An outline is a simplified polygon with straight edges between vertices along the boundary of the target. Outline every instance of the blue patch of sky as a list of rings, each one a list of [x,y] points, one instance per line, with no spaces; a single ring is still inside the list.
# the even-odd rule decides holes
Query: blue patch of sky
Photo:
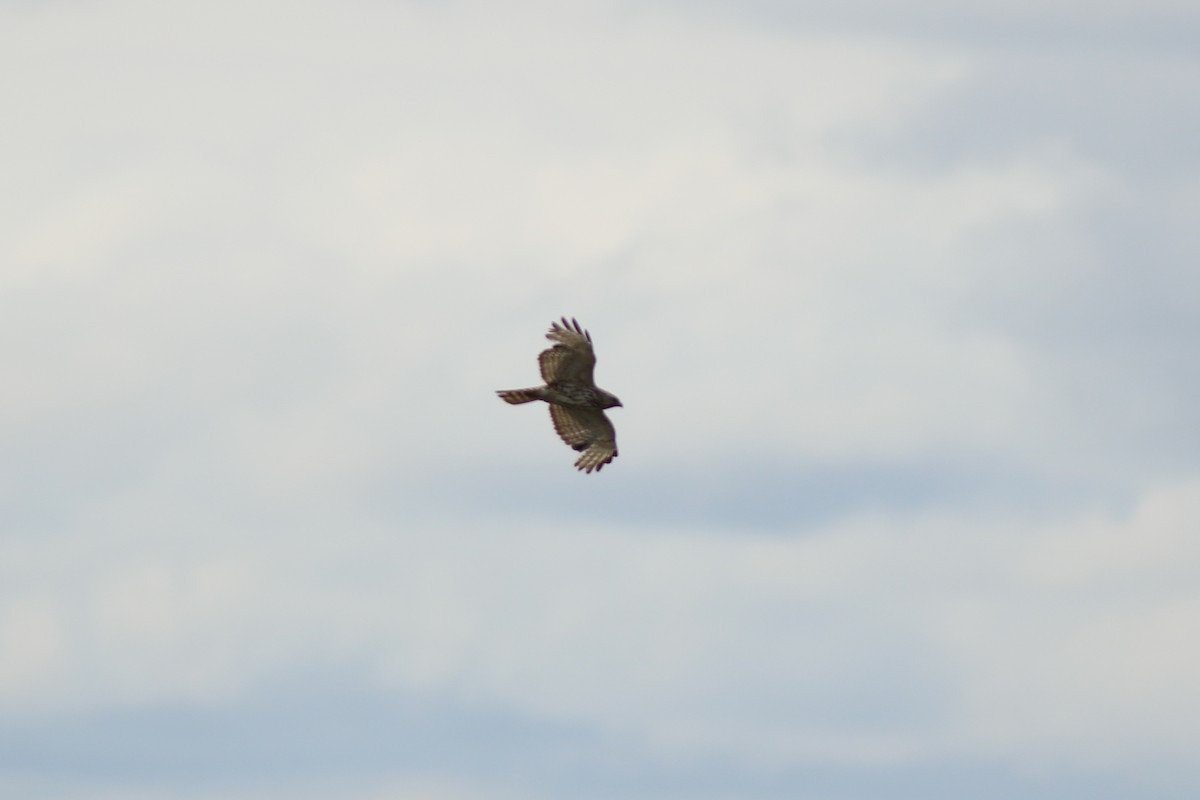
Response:
[[[558,473],[548,472],[532,477],[527,470],[430,472],[418,484],[406,485],[385,480],[365,489],[363,503],[375,516],[389,521],[441,509],[459,515],[504,518],[578,516],[584,510],[589,523],[611,523],[671,531],[683,527],[717,532],[747,530],[799,534],[848,517],[874,514],[912,516],[935,511],[985,512],[1018,517],[1065,511],[1096,502],[1125,503],[1132,499],[1108,485],[1100,486],[1069,478],[1047,478],[1021,466],[984,458],[954,458],[919,460],[832,462],[777,458],[715,458],[706,462],[656,461],[653,465],[638,463],[633,451],[594,476],[579,475],[565,462]]]
[[[325,674],[313,684],[293,681],[225,705],[187,708],[176,705],[63,716],[42,716],[25,722],[11,718],[0,724],[0,774],[21,775],[27,782],[83,780],[92,791],[187,787],[189,791],[240,791],[294,785],[357,785],[407,776],[443,776],[455,782],[514,788],[526,797],[743,798],[750,800],[801,797],[871,800],[966,796],[978,800],[1039,799],[1072,796],[1117,800],[1135,796],[1151,800],[1182,800],[1197,788],[1186,780],[1170,787],[1168,774],[1145,778],[1046,766],[1032,771],[1001,759],[970,756],[916,759],[893,765],[850,764],[808,759],[781,766],[751,766],[730,757],[706,755],[658,756],[631,739],[623,741],[576,726],[528,718],[509,711],[468,705],[444,698],[385,695]]]

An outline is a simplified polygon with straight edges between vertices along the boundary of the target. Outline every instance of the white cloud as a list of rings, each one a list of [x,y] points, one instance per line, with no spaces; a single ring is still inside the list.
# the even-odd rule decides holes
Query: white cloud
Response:
[[[25,416],[62,412],[59,398],[105,392],[114,403],[167,381],[261,392],[252,373],[307,331],[336,350],[343,401],[391,395],[391,404],[421,402],[407,386],[473,373],[485,384],[524,381],[492,367],[529,340],[512,335],[481,342],[498,323],[532,325],[567,306],[611,318],[639,308],[625,331],[596,329],[607,373],[636,386],[657,420],[658,450],[801,449],[824,456],[896,458],[944,447],[985,448],[1020,437],[1034,404],[1026,355],[986,331],[960,331],[944,315],[974,271],[956,261],[978,230],[1061,216],[1089,185],[1087,167],[1061,159],[1024,158],[934,175],[885,170],[844,157],[836,143],[847,130],[893,128],[967,73],[963,58],[867,40],[785,39],[650,16],[630,21],[552,15],[531,33],[520,16],[463,28],[461,17],[405,6],[386,17],[395,41],[339,17],[363,43],[336,62],[363,83],[350,93],[315,80],[298,90],[282,64],[313,56],[316,45],[301,37],[261,54],[236,38],[230,45],[256,67],[234,86],[196,66],[205,59],[195,40],[221,17],[165,28],[167,37],[194,44],[141,85],[125,82],[93,122],[63,115],[58,125],[85,123],[79,141],[117,125],[152,155],[124,154],[120,177],[81,182],[73,174],[58,177],[80,196],[58,211],[49,205],[10,255],[26,277],[68,269],[89,275],[87,295],[66,300],[68,312],[93,330],[52,355],[29,339],[12,345]],[[315,431],[349,417],[347,408],[303,411]],[[680,391],[699,391],[710,400],[693,415],[673,406]],[[117,37],[143,59],[157,46],[127,32]],[[745,394],[770,400],[768,414],[744,416]],[[46,80],[71,92],[84,92],[61,67]],[[148,116],[145,98],[165,96],[168,107]],[[274,142],[262,129],[271,119],[283,127]],[[116,197],[101,216],[93,213],[99,197]],[[455,41],[456,47],[421,47],[430,41]]]
[[[5,604],[0,626],[0,686],[51,686],[58,675],[58,667],[64,660],[62,650],[64,635],[50,602],[43,597],[32,596],[20,598]]]
[[[881,146],[917,135],[948,96],[975,97],[981,76],[1024,57],[871,36],[731,27],[664,6],[437,4],[221,3],[177,9],[127,0],[0,10],[0,67],[31,79],[3,87],[0,166],[11,190],[0,196],[0,354],[6,377],[0,566],[0,706],[17,719],[67,720],[137,709],[231,709],[317,673],[344,676],[381,699],[416,696],[589,731],[667,764],[707,758],[769,772],[809,761],[854,767],[981,759],[1036,770],[1059,760],[1135,774],[1156,759],[1182,765],[1196,748],[1199,553],[1189,534],[1200,520],[1196,464],[1141,436],[1146,425],[1177,432],[1183,350],[1113,361],[1108,349],[1053,347],[1022,315],[1068,318],[1091,341],[1127,341],[1102,315],[1072,317],[1077,293],[1112,267],[1094,212],[1140,221],[1143,185],[1076,138],[1011,130],[996,145],[918,161]],[[791,507],[823,498],[787,490],[797,465],[861,476],[883,463],[900,476],[936,464],[1037,485],[1049,502],[981,510],[951,489],[903,507],[841,505],[801,529],[698,519],[707,493],[772,472],[762,501]],[[593,328],[602,384],[622,396],[620,461],[593,481],[573,473],[541,410],[504,407],[490,390],[533,382],[543,326],[563,312]],[[497,789],[433,778],[362,777],[362,797],[496,797]],[[1184,241],[1194,191],[1183,177],[1161,196],[1159,220]],[[1167,255],[1144,283],[1186,311],[1188,273]],[[974,116],[949,130],[973,144],[1002,121]],[[647,496],[674,507],[654,521],[636,513]],[[1131,359],[1147,372],[1144,381],[1120,373]]]
[[[1138,765],[1153,757],[1183,758],[1196,747],[1193,726],[1200,690],[1194,671],[1200,554],[1185,539],[1198,522],[1198,483],[1190,482],[1149,495],[1125,518],[1091,514],[1050,524],[956,517],[854,518],[799,538],[714,535],[531,522],[480,527],[451,519],[374,530],[329,519],[266,530],[223,530],[211,522],[189,530],[80,531],[63,542],[21,545],[24,563],[43,564],[38,581],[8,579],[3,598],[3,652],[20,654],[29,669],[7,668],[2,700],[9,710],[118,708],[165,701],[221,705],[308,664],[370,674],[381,692],[428,693],[563,723],[582,724],[651,748],[777,765],[812,759],[857,764],[965,754],[1037,765],[1049,753],[1086,763]],[[53,556],[65,543],[89,565],[68,565]],[[57,598],[53,611],[34,609],[46,595]],[[18,561],[11,542],[3,547],[5,564]]]

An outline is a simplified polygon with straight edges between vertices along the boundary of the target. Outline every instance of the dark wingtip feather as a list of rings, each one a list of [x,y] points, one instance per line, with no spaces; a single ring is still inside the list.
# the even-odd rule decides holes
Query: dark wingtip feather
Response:
[[[590,334],[586,329],[585,331],[578,322],[576,318],[572,318],[572,321],[575,331],[586,338],[590,342],[592,341]]]

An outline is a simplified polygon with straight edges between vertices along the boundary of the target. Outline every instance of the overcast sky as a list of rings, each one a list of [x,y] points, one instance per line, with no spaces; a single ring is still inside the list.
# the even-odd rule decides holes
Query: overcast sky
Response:
[[[787,3],[780,0],[526,2],[7,0],[0,16],[0,795],[38,800],[692,800],[1165,799],[1200,797],[1200,67],[1200,8],[1183,0]],[[548,323],[565,313],[593,332],[600,385],[618,395],[619,458],[597,475],[578,474],[541,406],[506,406],[493,390],[533,385]]]

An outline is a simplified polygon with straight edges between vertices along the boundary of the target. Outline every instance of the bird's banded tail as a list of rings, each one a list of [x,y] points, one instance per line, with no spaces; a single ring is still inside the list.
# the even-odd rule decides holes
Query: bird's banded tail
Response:
[[[507,390],[503,390],[497,391],[497,394],[508,403],[513,404],[522,404],[541,399],[540,390],[535,388],[527,388],[529,389]]]

